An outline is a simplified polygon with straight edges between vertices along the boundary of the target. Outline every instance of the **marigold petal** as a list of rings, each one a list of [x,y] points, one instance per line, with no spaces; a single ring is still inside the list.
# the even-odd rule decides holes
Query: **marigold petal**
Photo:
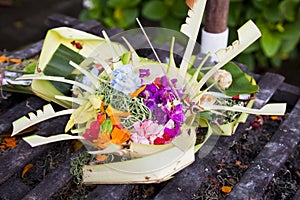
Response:
[[[123,112],[113,108],[110,104],[109,104],[107,108],[106,107],[106,112],[109,117],[113,116],[111,115],[121,117],[126,117],[130,115],[130,112]]]
[[[111,134],[112,139],[111,142],[115,144],[121,144],[129,140],[130,136],[129,131],[125,130],[122,130],[116,127],[115,126]]]
[[[5,55],[1,55],[0,58],[0,62],[2,62],[2,63],[7,61],[8,60],[6,56]]]
[[[95,146],[101,149],[105,149],[110,143],[110,136],[108,134],[104,134],[102,133],[98,135],[98,139],[93,140],[94,146]]]
[[[23,179],[25,175],[28,171],[30,169],[34,166],[32,165],[34,164],[30,163],[28,164],[24,167],[22,172],[21,176]]]
[[[16,138],[5,138],[4,141],[4,145],[5,143],[6,147],[14,148],[17,144]]]
[[[141,92],[145,90],[146,86],[145,84],[144,86],[140,87],[137,91],[133,92],[130,96],[133,98],[138,96]]]
[[[222,186],[221,189],[221,191],[225,193],[226,194],[230,193],[232,191],[232,187],[230,186]]]
[[[12,58],[8,60],[11,62],[16,63],[21,63],[23,61],[20,59]]]
[[[96,159],[97,161],[102,162],[106,160],[107,156],[105,155],[100,154],[98,155],[97,155]]]

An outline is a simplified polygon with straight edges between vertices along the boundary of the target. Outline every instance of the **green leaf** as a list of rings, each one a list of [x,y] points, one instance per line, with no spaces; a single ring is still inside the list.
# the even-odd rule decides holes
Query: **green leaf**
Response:
[[[239,62],[246,65],[247,67],[247,71],[253,71],[255,67],[255,63],[254,56],[250,54],[244,53],[241,54],[235,59]]]
[[[276,6],[269,6],[264,8],[263,12],[262,12],[265,19],[270,22],[278,22],[281,18],[281,14],[279,8]]]
[[[283,40],[280,51],[282,53],[288,53],[294,50],[295,48],[296,50],[297,45],[299,42],[299,38],[290,38],[292,39]]]
[[[140,3],[141,0],[108,0],[107,3],[108,6],[114,8],[128,8],[136,6]]]
[[[155,1],[150,1],[145,4],[142,10],[142,15],[146,18],[152,20],[160,20],[166,17],[168,13],[168,11],[166,5],[162,2],[158,0],[153,0]]]
[[[36,68],[38,64],[38,61],[35,61],[29,64],[22,70],[23,72],[33,74],[34,73]]]
[[[243,72],[237,65],[232,62],[229,62],[222,68],[231,73],[233,81],[230,87],[225,91],[226,95],[230,96],[234,96],[240,94],[249,94],[257,92],[259,89],[260,88],[256,85],[252,85],[247,77],[247,75],[243,73]]]
[[[259,44],[257,40],[256,42],[255,42],[243,51],[242,53],[248,54],[256,51],[259,49]]]
[[[180,27],[182,23],[182,21],[173,17],[166,17],[165,19],[161,20],[161,23],[162,27],[171,29],[179,31],[180,29]]]
[[[241,4],[239,3],[230,3],[230,5],[228,15],[228,26],[231,27],[236,27],[238,23],[239,19],[240,21],[241,11]]]
[[[173,5],[171,8],[171,12],[175,17],[183,19],[187,16],[188,9],[187,5],[186,5],[184,0],[179,0],[179,1],[177,0]]]
[[[281,58],[279,56],[275,56],[271,58],[271,62],[274,67],[279,68],[281,66],[282,62]]]
[[[139,14],[138,9],[139,8],[126,8],[128,9],[124,9],[124,13],[125,19],[128,25],[130,25],[134,23],[135,23],[135,21]]]
[[[278,51],[280,47],[282,41],[280,35],[275,32],[275,33],[267,29],[265,26],[261,28],[262,36],[260,40],[260,42],[262,49],[264,53],[267,57],[273,57]]]
[[[74,70],[74,66],[73,68],[69,63],[70,60],[76,63],[76,64],[80,64],[84,59],[85,58],[81,55],[62,44],[61,43],[46,66],[44,70],[44,74],[46,75],[53,76],[57,76],[64,77],[68,79],[74,80],[75,76],[71,74]],[[57,82],[51,82],[56,89],[65,95],[70,94],[71,85],[63,83]]]
[[[298,20],[292,23],[290,23],[284,26],[284,30],[285,29],[283,33],[282,34],[282,38],[287,39],[295,38],[299,39],[300,35],[299,26],[300,28],[300,20]]]
[[[274,0],[252,0],[252,2],[255,7],[260,10],[264,10],[265,8],[270,6],[270,5],[274,4]]]
[[[291,22],[295,21],[297,8],[297,5],[299,5],[299,2],[289,0],[285,0],[283,1],[279,4],[279,8],[282,14],[286,20]]]

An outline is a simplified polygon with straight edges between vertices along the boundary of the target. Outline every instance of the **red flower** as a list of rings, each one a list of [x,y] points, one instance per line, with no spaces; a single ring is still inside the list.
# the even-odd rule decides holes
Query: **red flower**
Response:
[[[166,131],[163,135],[164,140],[166,141],[170,141],[172,139],[172,135],[170,133],[166,133]]]
[[[165,144],[165,140],[166,139],[162,138],[157,137],[154,141],[155,146],[156,145],[160,145]]]

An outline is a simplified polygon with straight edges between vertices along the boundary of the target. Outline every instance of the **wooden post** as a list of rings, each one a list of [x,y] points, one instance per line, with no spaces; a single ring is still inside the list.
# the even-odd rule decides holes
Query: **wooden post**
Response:
[[[206,8],[205,27],[205,31],[209,32],[210,33],[219,33],[224,32],[227,28],[228,13],[229,9],[229,4],[230,0],[207,0]]]
[[[205,14],[206,12],[205,21],[205,25],[201,33],[201,51],[202,53],[206,53],[210,52],[211,54],[211,60],[217,62],[218,62],[218,59],[215,53],[217,51],[220,49],[228,47],[227,46],[228,38],[228,34],[229,32],[227,26],[228,15],[229,7],[230,0],[207,0]]]

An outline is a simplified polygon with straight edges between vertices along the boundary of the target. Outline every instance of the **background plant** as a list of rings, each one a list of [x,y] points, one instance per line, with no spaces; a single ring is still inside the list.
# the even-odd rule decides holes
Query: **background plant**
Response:
[[[300,22],[300,0],[253,0],[249,1],[243,0],[230,0],[230,8],[228,20],[228,25],[230,29],[230,34],[231,42],[236,36],[236,29],[243,24],[246,20],[251,19],[257,24],[262,33],[262,37],[256,43],[252,45],[240,55],[237,59],[239,62],[247,64],[252,70],[255,65],[262,67],[271,66],[280,67],[283,60],[295,58],[299,54]]]
[[[82,11],[80,17],[83,20],[90,19],[94,19],[98,20],[108,27],[120,27],[125,29],[132,28],[136,26],[135,18],[138,17],[143,19],[141,20],[147,20],[147,23],[152,23],[159,25],[163,27],[179,30],[180,26],[184,20],[188,9],[186,5],[184,0],[117,0],[84,0],[83,4],[85,8]]]
[[[244,51],[236,60],[247,65],[249,70],[253,70],[255,66],[264,67],[271,66],[280,67],[284,60],[295,58],[298,54],[299,50],[300,26],[300,0],[231,0],[228,21],[228,25],[230,29],[230,36],[229,41],[231,42],[237,38],[236,32],[239,27],[245,23],[248,19],[252,19],[260,29],[263,35],[260,40]],[[132,28],[136,26],[135,18],[138,17],[143,20],[145,25],[155,25],[176,30],[180,30],[180,26],[184,21],[188,10],[184,0],[92,0],[84,0],[84,9],[82,10],[80,18],[83,20],[92,19],[96,19],[108,27],[120,27],[126,29]]]

